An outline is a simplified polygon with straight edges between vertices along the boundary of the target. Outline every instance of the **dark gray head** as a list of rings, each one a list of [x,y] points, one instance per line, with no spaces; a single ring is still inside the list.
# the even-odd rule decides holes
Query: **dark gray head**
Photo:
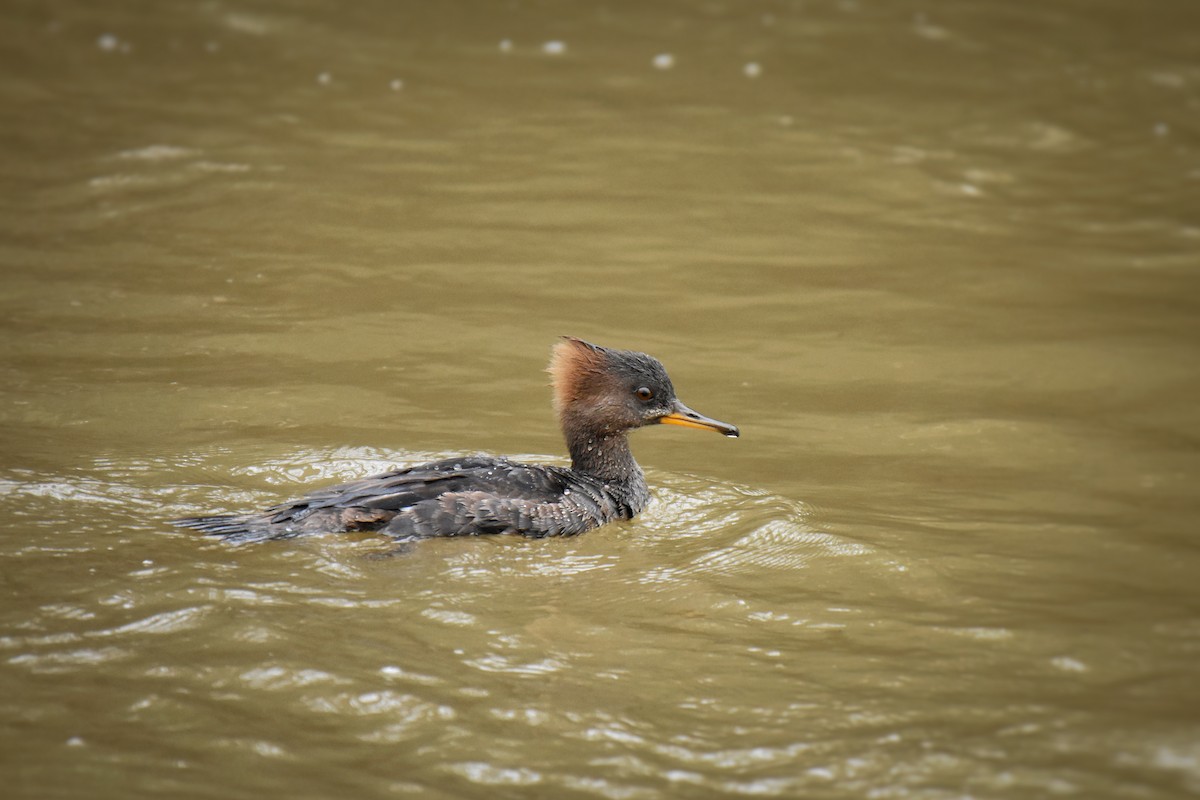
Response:
[[[571,337],[563,337],[563,341],[554,346],[548,371],[552,378],[555,406],[567,437],[596,435],[603,436],[657,423],[673,424],[715,431],[734,438],[739,435],[737,427],[699,415],[678,401],[671,380],[660,361],[644,353],[606,348]]]

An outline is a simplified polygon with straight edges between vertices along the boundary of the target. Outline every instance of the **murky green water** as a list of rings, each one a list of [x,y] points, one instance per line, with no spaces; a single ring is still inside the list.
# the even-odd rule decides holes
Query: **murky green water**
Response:
[[[1200,793],[1200,558],[1195,538],[1200,470],[1200,32],[1200,9],[1192,2],[908,2],[501,4],[234,2],[202,3],[9,2],[2,32],[0,249],[4,379],[0,391],[0,756],[8,792],[20,797],[443,797],[1168,798]],[[427,458],[480,451],[554,460],[562,453],[543,370],[554,337],[567,333],[660,356],[687,404],[743,427],[740,441],[670,427],[639,432],[633,441],[656,495],[640,519],[570,540],[428,541],[403,558],[373,559],[388,543],[366,535],[232,548],[166,526],[174,515],[253,509],[321,484]]]

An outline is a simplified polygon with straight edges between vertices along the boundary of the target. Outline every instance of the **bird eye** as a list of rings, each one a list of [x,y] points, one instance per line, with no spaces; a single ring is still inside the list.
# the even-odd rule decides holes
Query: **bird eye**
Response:
[[[654,394],[650,388],[646,387],[640,387],[635,392],[636,396],[643,401],[647,401],[653,398]]]

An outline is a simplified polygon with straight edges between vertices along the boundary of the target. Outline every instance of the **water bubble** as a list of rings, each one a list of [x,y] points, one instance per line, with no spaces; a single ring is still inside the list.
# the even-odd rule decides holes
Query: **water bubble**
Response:
[[[566,52],[567,47],[565,42],[558,40],[552,40],[544,43],[542,47],[543,52],[549,55],[560,55]]]
[[[399,79],[393,79],[389,85],[392,91],[400,91],[404,88],[404,84],[403,80]]]
[[[330,84],[332,80],[332,75],[328,72],[322,72],[317,75],[316,80],[318,84],[325,86]]]
[[[666,70],[672,68],[674,65],[674,56],[669,53],[662,53],[655,56],[652,61],[654,67],[661,70]]]
[[[743,70],[744,75],[749,78],[755,78],[761,76],[761,66],[756,62],[750,62],[744,65]]]
[[[117,50],[120,46],[120,40],[114,35],[110,33],[105,33],[98,37],[96,44],[100,49],[106,52],[112,52]]]
[[[507,38],[499,41],[499,47],[500,51],[506,53],[510,52],[513,48],[513,44],[512,40]]]
[[[1084,672],[1088,671],[1088,666],[1084,663],[1076,659],[1066,656],[1061,656],[1051,659],[1051,664],[1058,669],[1068,672]]]

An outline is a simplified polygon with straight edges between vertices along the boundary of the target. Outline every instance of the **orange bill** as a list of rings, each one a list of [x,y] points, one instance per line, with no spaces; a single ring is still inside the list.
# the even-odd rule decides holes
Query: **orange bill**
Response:
[[[672,411],[659,419],[660,423],[714,431],[729,437],[739,437],[739,430],[736,426],[703,416],[679,402],[675,401]]]

